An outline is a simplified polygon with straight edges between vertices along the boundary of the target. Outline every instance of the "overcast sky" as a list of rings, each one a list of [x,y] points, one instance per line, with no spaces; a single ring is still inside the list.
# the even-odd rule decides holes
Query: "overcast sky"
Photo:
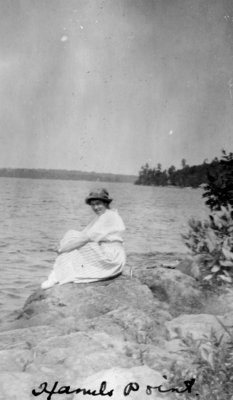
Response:
[[[220,155],[222,148],[233,151],[233,0],[0,0],[0,167],[52,168],[121,173],[137,173],[141,166],[147,162],[153,167],[160,162],[164,168],[173,164],[180,168],[182,157],[191,165]]]

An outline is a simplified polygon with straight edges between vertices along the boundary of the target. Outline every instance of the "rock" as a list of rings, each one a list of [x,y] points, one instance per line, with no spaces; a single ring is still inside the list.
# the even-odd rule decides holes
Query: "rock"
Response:
[[[150,389],[146,386],[152,386],[154,387],[166,384],[166,381],[162,375],[158,372],[153,370],[146,366],[141,366],[128,369],[116,368],[112,368],[101,372],[91,376],[82,382],[82,386],[94,389],[92,390],[99,388],[102,381],[107,382],[107,390],[105,391],[113,390],[113,394],[111,398],[114,400],[122,400],[126,398],[130,400],[148,400],[149,396],[145,391]],[[167,400],[172,398],[168,394],[162,393],[164,394],[159,393],[158,389],[151,389],[151,397],[156,400]],[[129,384],[133,382],[135,390],[130,390]],[[76,395],[73,399],[84,398],[84,396]],[[75,387],[78,387],[80,382],[78,380]],[[127,398],[125,393],[128,391]]]
[[[186,257],[185,259],[180,261],[176,266],[176,270],[178,270],[185,274],[186,274],[196,279],[198,279],[201,275],[200,269],[199,267],[198,256],[194,257],[189,256],[191,257]]]
[[[219,313],[226,313],[230,311],[233,311],[233,289],[229,289],[224,292],[226,293],[221,294],[218,298],[215,305],[215,310],[214,310],[216,313],[216,306]]]
[[[165,343],[161,346],[148,345],[141,349],[141,358],[144,364],[157,371],[164,371],[164,372],[168,371],[172,363],[179,361],[181,364],[188,365],[190,364],[192,360],[188,354],[184,354],[183,351],[184,347],[182,345],[182,341],[175,339]]]
[[[0,335],[0,365],[2,373],[0,375],[0,398],[9,400],[34,399],[32,388],[39,390],[40,383],[47,382],[50,389],[55,381],[61,386],[79,387],[83,385],[94,390],[100,387],[101,382],[106,381],[108,388],[114,388],[114,398],[118,400],[123,399],[122,392],[129,382],[138,382],[139,390],[130,393],[128,398],[134,400],[143,400],[149,397],[145,392],[146,385],[157,386],[166,383],[163,376],[176,360],[181,365],[189,366],[192,362],[190,354],[183,351],[182,338],[191,332],[195,338],[200,338],[214,328],[219,336],[225,330],[221,323],[230,325],[233,315],[230,307],[225,310],[225,315],[220,315],[220,322],[212,315],[203,314],[184,315],[174,318],[178,312],[191,311],[197,313],[202,304],[202,297],[193,278],[177,270],[159,267],[148,270],[136,270],[133,279],[128,276],[121,276],[116,279],[88,284],[74,284],[58,285],[46,291],[38,290],[30,296],[14,322],[4,326]],[[173,397],[154,389],[152,399],[165,400]],[[64,389],[63,394],[59,394],[59,400],[72,400],[81,396],[69,393]],[[179,331],[181,337],[176,338]]]
[[[171,361],[167,352],[165,336],[166,332],[165,323],[172,318],[168,310],[168,305],[155,298],[149,288],[138,280],[122,276],[114,280],[85,285],[75,284],[58,285],[46,291],[39,290],[30,297],[14,322],[4,328],[0,336],[2,360],[1,364],[2,370],[6,373],[7,381],[13,380],[17,373],[26,378],[22,380],[24,387],[19,386],[19,392],[12,388],[12,400],[23,398],[27,399],[28,393],[24,396],[25,390],[46,381],[50,385],[54,382],[58,381],[65,385],[73,385],[77,381],[93,381],[89,378],[98,373],[103,377],[106,371],[116,370],[121,372],[119,379],[120,383],[127,376],[131,379],[136,379],[137,375],[132,375],[133,368],[137,368],[145,364],[145,359],[153,368],[152,373],[156,376],[156,368],[168,367]],[[155,359],[160,360],[156,364]]]
[[[0,371],[9,371],[7,372],[14,371],[25,371],[28,365],[32,363],[33,361],[33,353],[29,350],[24,350],[16,348],[17,349],[12,349],[4,350],[0,351]]]
[[[222,327],[224,331],[229,335],[227,336],[232,338],[231,339],[233,338],[233,310],[226,313],[222,316],[217,317],[218,321],[221,322]]]
[[[56,328],[49,326],[39,326],[27,328],[16,329],[15,324],[11,324],[8,329],[2,330],[0,334],[0,350],[11,348],[31,349],[37,345],[41,340],[41,338],[45,339],[58,334],[58,330]],[[21,326],[25,325],[23,319],[20,324]]]
[[[224,335],[227,340],[227,333],[214,315],[202,314],[196,314],[194,315],[181,315],[171,321],[165,323],[168,331],[169,339],[184,338],[188,336],[192,336],[195,340],[207,338],[211,335],[211,331],[215,333],[217,338],[220,338],[221,335]],[[225,321],[222,318],[221,321]]]
[[[139,360],[135,357],[129,356],[126,350],[124,342],[118,339],[113,338],[105,333],[101,332],[93,332],[89,333],[83,332],[78,332],[70,334],[52,338],[41,342],[35,349],[37,355],[34,364],[39,371],[42,366],[51,369],[55,368],[57,378],[61,378],[67,376],[67,379],[78,377],[81,378],[86,377],[99,371],[100,370],[109,368],[113,365],[128,368],[140,364]],[[68,376],[65,371],[69,371]]]
[[[180,271],[175,269],[168,269],[160,267],[151,270],[147,270],[141,271],[140,276],[138,276],[142,282],[148,286],[153,293],[153,295],[161,301],[168,302],[171,310],[176,313],[179,313],[192,310],[195,311],[200,310],[203,306],[203,297],[200,291],[197,287],[197,283],[195,279],[190,276],[184,274]]]
[[[111,334],[118,325],[117,330],[121,333],[132,335],[138,330],[148,329],[148,324],[152,324],[157,332],[162,329],[164,320],[171,317],[167,310],[166,304],[163,306],[159,301],[155,301],[151,292],[148,288],[136,280],[130,280],[123,277],[109,283],[82,285],[69,284],[55,287],[45,292],[47,297],[39,300],[34,296],[32,301],[28,300],[23,310],[16,321],[10,326],[11,330],[20,328],[40,326],[54,327],[62,334],[74,331],[85,331],[93,327],[106,331]],[[65,319],[66,324],[62,323]]]
[[[33,376],[27,373],[17,372],[12,373],[4,372],[0,372],[0,400],[16,400],[21,399],[26,400],[30,400],[32,399],[31,395],[31,391],[33,386]]]

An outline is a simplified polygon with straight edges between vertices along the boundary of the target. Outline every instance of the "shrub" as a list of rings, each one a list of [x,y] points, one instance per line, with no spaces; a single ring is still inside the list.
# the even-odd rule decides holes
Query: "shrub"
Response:
[[[182,234],[183,240],[193,256],[198,268],[200,272],[200,279],[204,281],[208,281],[212,284],[227,283],[233,282],[233,208],[229,205],[225,207],[221,206],[221,211],[215,211],[209,215],[209,220],[201,221],[190,219],[188,222],[189,226],[189,230],[187,234]]]
[[[175,394],[174,398],[182,400],[191,400],[195,399],[208,400],[233,400],[233,376],[232,372],[233,358],[233,337],[226,327],[225,328],[230,338],[228,342],[223,342],[223,336],[218,339],[213,331],[208,338],[204,338],[199,340],[194,340],[191,335],[183,340],[184,351],[186,351],[193,361],[192,366],[185,368],[176,361],[172,366],[169,373],[169,387],[177,387],[181,389],[184,388],[184,380],[195,378],[195,382],[190,393],[186,392],[182,394]]]

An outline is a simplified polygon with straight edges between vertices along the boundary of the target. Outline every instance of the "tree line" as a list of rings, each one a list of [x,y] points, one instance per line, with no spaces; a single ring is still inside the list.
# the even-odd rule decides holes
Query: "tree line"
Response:
[[[196,188],[203,184],[207,185],[209,184],[213,186],[216,184],[218,188],[222,186],[223,192],[226,185],[232,189],[232,196],[233,194],[233,153],[227,154],[225,150],[222,150],[222,155],[220,159],[216,157],[208,164],[205,159],[201,165],[197,165],[189,166],[183,158],[181,162],[182,168],[177,169],[172,165],[166,170],[162,170],[162,165],[159,163],[157,167],[151,168],[148,163],[141,167],[138,177],[134,184],[141,185],[166,186],[170,185],[178,187],[189,187]]]
[[[40,169],[18,168],[0,168],[0,177],[15,178],[43,179],[62,180],[82,180],[95,181],[106,182],[104,181],[113,182],[127,182],[134,183],[135,179],[135,175],[128,175],[108,173],[88,172],[84,171],[70,170],[46,169]]]

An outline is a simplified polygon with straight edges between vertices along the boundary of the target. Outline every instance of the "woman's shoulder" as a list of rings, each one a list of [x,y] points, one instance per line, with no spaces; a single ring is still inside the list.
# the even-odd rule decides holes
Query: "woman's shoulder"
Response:
[[[114,215],[118,214],[118,213],[117,209],[106,209],[106,213],[110,215]]]
[[[109,221],[112,221],[112,223],[123,225],[124,225],[123,221],[121,217],[118,212],[118,210],[114,209],[111,209],[107,210],[105,214],[106,214],[106,219],[107,217]]]
[[[120,216],[117,209],[107,209],[105,213],[103,213],[107,216],[106,217],[116,218],[120,218]]]

